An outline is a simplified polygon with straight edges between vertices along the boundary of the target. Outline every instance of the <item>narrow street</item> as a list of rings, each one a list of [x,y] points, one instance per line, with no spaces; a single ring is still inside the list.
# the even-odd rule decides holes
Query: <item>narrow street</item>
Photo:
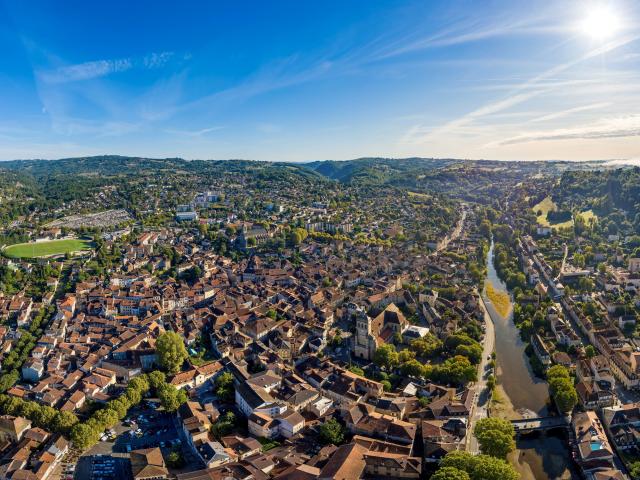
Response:
[[[467,215],[467,209],[465,205],[462,210],[462,215],[453,231],[449,234],[446,235],[438,245],[435,252],[440,252],[446,249],[450,242],[460,237]]]

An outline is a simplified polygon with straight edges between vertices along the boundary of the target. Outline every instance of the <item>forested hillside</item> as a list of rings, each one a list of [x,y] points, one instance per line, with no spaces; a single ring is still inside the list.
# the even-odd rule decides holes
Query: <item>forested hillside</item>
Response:
[[[563,174],[558,184],[553,191],[553,199],[564,209],[584,210],[591,209],[602,219],[612,220],[624,228],[632,228],[640,234],[640,167],[634,167],[625,169],[585,171],[568,171]]]

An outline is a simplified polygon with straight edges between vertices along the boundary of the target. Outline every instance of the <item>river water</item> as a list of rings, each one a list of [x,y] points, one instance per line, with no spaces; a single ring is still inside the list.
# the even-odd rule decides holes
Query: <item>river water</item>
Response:
[[[486,306],[494,325],[495,335],[495,347],[497,359],[498,380],[519,416],[543,416],[548,414],[549,396],[547,383],[534,375],[525,352],[526,345],[521,340],[519,331],[514,324],[512,311],[507,317],[502,317],[493,307],[483,291]],[[528,478],[543,479],[565,479],[580,478],[574,469],[570,459],[570,454],[563,434],[549,433],[521,437],[517,442],[516,461],[526,467],[519,469],[531,472]],[[494,246],[492,242],[487,258],[487,273],[486,282],[490,282],[496,291],[509,293],[506,286],[498,276],[493,264]]]

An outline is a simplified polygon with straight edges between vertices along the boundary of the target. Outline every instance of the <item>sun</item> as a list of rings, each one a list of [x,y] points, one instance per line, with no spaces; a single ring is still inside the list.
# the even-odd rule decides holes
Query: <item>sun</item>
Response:
[[[621,20],[611,8],[604,6],[598,6],[589,11],[586,16],[582,21],[580,25],[580,30],[585,34],[597,40],[603,40],[612,37],[621,28]]]

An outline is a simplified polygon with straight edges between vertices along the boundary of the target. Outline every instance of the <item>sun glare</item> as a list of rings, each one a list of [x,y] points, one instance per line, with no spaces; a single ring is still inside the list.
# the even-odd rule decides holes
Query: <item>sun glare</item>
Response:
[[[599,6],[588,12],[586,16],[581,23],[580,28],[583,33],[595,39],[601,40],[606,39],[614,35],[620,28],[620,19],[612,9],[604,6]]]

